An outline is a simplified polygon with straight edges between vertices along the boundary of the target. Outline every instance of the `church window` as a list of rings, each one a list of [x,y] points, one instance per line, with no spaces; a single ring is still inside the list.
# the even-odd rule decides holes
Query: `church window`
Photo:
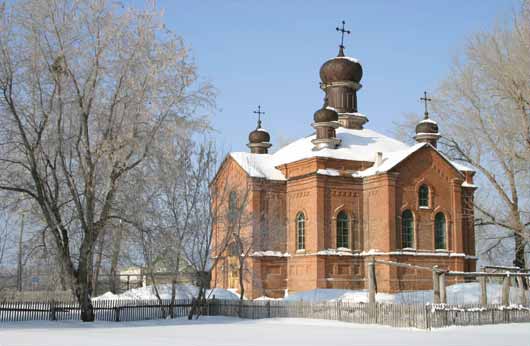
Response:
[[[337,219],[337,248],[349,248],[349,222],[348,215],[343,211],[342,211],[338,214]]]
[[[419,190],[419,206],[425,208],[429,207],[429,189],[426,185],[422,185]]]
[[[409,210],[405,210],[402,214],[401,226],[402,230],[402,248],[414,248],[414,228],[413,224],[414,220],[412,212]]]
[[[229,195],[229,202],[228,219],[230,223],[234,223],[236,221],[237,217],[237,194],[235,191],[231,191]]]
[[[441,212],[436,214],[435,219],[435,248],[438,249],[446,249],[446,222],[445,215]]]
[[[297,250],[301,250],[305,249],[305,217],[304,215],[301,211],[296,217],[296,243],[297,247],[296,248]]]

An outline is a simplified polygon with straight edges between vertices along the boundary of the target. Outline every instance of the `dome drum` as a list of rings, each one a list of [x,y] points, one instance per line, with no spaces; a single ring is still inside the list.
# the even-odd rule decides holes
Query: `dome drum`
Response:
[[[246,145],[251,149],[251,153],[258,154],[268,154],[268,150],[272,145],[271,143],[263,142],[261,143],[250,143]]]
[[[440,131],[439,130],[437,123],[429,119],[428,120],[430,121],[425,121],[425,120],[418,123],[416,127],[416,132],[417,134],[422,133],[432,133],[436,134]]]

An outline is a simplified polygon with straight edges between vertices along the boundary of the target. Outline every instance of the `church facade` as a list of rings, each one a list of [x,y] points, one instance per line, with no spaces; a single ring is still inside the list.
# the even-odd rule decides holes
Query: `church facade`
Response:
[[[216,264],[212,270],[212,286],[237,289],[243,280],[246,297],[283,297],[286,292],[290,293],[320,288],[367,289],[367,265],[373,258],[428,267],[438,267],[458,271],[475,271],[476,263],[473,217],[474,171],[450,160],[437,150],[437,142],[440,137],[438,126],[428,115],[426,106],[425,117],[416,127],[416,144],[411,146],[367,128],[368,117],[358,111],[357,92],[361,89],[362,67],[358,60],[345,56],[342,44],[338,56],[325,62],[320,69],[321,87],[325,94],[324,104],[307,123],[314,128],[315,134],[296,141],[269,155],[270,134],[261,127],[261,118],[249,138],[250,153],[236,152],[228,154],[211,185],[218,193],[213,206],[216,211],[212,244],[212,256]],[[431,273],[392,266],[376,265],[378,292],[393,292],[432,288]]]

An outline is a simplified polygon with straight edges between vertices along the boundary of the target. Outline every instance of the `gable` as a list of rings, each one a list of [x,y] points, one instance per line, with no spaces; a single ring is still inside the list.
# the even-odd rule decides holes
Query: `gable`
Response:
[[[425,143],[425,144],[415,150],[398,162],[389,170],[395,172],[399,172],[402,174],[410,173],[416,175],[423,171],[430,169],[434,169],[439,175],[447,179],[459,178],[463,180],[465,179],[465,175],[450,161],[436,149],[430,145]]]

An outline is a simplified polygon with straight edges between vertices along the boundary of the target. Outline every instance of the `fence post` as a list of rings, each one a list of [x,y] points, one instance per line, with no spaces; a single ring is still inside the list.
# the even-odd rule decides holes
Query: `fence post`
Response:
[[[488,304],[487,293],[487,278],[486,276],[482,276],[479,278],[481,290],[481,304],[482,306],[486,306]]]
[[[267,301],[267,308],[268,314],[268,318],[271,318],[271,302],[269,301]]]
[[[439,274],[437,270],[437,266],[434,266],[433,269],[432,273],[433,277],[433,303],[436,304],[440,304],[440,283]]]
[[[115,322],[120,322],[120,307],[116,307],[114,308],[115,314]]]
[[[510,304],[510,276],[508,272],[504,278],[502,290],[502,304],[506,306],[509,306]]]
[[[52,321],[56,321],[56,304],[54,300],[53,299],[50,303],[50,320]]]
[[[369,304],[371,304],[375,303],[376,291],[376,281],[375,262],[375,258],[372,258],[371,262],[368,263],[368,281],[369,279],[368,286],[369,292],[368,296],[368,300]]]
[[[524,279],[522,276],[518,276],[517,279],[518,286],[520,290],[520,300],[521,298],[520,304],[525,306],[528,305],[528,301],[524,284]]]
[[[443,304],[447,304],[447,296],[446,281],[446,277],[445,272],[441,272],[439,276],[439,280],[440,298],[440,302]]]

